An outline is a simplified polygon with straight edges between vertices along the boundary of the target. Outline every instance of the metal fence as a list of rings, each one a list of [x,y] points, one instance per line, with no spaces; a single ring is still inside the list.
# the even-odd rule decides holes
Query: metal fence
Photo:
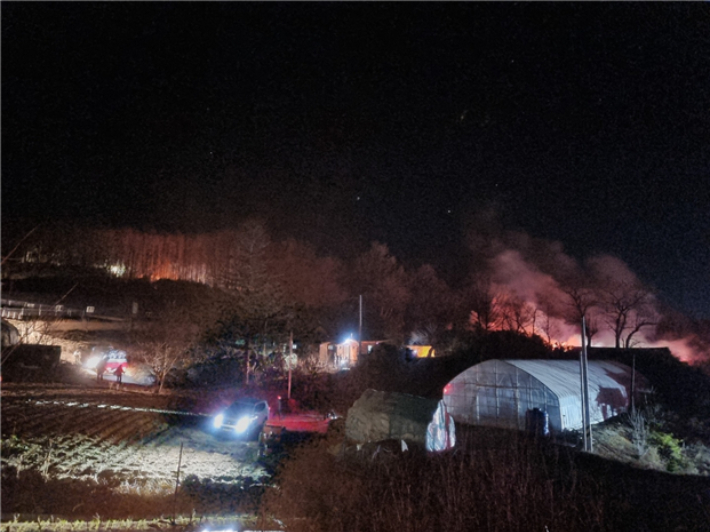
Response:
[[[124,318],[115,316],[108,315],[104,312],[98,313],[94,306],[88,306],[83,309],[69,308],[63,305],[52,305],[8,299],[0,299],[0,314],[3,318],[21,320],[32,319],[96,319],[114,321],[124,321]]]

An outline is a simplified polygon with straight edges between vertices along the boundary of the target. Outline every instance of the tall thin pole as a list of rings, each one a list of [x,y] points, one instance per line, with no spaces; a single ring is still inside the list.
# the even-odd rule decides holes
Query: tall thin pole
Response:
[[[588,444],[589,446],[588,451],[593,453],[593,440],[591,423],[590,406],[589,381],[588,370],[588,354],[587,345],[585,342],[584,351],[584,368],[585,390],[585,404],[586,418],[588,434]]]
[[[585,389],[584,366],[585,340],[585,321],[583,316],[582,319],[582,329],[581,336],[582,348],[580,351],[580,387],[581,409],[583,440],[583,446],[584,452],[588,450],[587,428],[587,424],[585,402]]]
[[[291,399],[292,374],[293,346],[293,333],[294,332],[290,331],[289,340],[289,345],[288,368],[288,386],[287,399]]]
[[[358,341],[358,359],[361,353],[362,332],[363,312],[363,296],[359,294],[359,318]]]
[[[176,484],[174,496],[173,511],[173,523],[175,523],[176,517],[177,497],[180,481],[181,459],[182,461],[183,448],[184,442],[181,442],[179,454],[179,458],[177,470],[176,480]]]
[[[631,360],[631,411],[637,410],[636,409],[636,352],[633,352]]]

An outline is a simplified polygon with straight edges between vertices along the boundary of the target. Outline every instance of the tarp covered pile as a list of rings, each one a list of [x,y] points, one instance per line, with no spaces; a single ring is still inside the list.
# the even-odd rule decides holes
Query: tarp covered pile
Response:
[[[453,418],[448,415],[443,401],[438,401],[401,393],[376,391],[369,389],[358,399],[348,411],[346,422],[346,436],[356,442],[363,443],[394,439],[404,440],[421,444],[429,451],[439,451],[451,448],[455,445],[455,430]]]

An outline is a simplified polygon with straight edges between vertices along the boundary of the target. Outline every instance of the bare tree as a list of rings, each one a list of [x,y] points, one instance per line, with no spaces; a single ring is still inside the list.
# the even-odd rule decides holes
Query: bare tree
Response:
[[[484,331],[488,331],[496,329],[501,319],[500,309],[498,303],[499,299],[493,291],[490,279],[483,277],[476,277],[470,282],[466,291],[465,299],[468,303],[471,309],[470,318],[473,325],[478,328]]]
[[[268,249],[270,257],[269,266],[273,276],[279,280],[283,290],[285,300],[291,305],[298,305],[310,308],[341,306],[347,298],[345,288],[341,285],[343,264],[333,257],[326,257],[318,256],[313,246],[291,239],[283,242],[273,243]]]
[[[614,334],[616,348],[624,347],[628,348],[633,346],[635,336],[645,327],[653,325],[657,322],[652,293],[638,283],[632,283],[624,281],[616,282],[611,281],[606,289],[602,293],[602,302],[606,322]]]
[[[211,290],[196,283],[165,281],[154,283],[154,299],[150,304],[147,302],[149,318],[133,323],[130,333],[136,348],[130,352],[150,365],[160,380],[159,393],[163,389],[166,377],[172,368],[184,368],[201,359],[205,354],[195,347],[206,331],[215,324],[224,311],[224,295],[218,291]]]
[[[536,315],[536,310],[534,306],[520,298],[513,295],[506,295],[498,301],[501,316],[502,328],[508,330],[521,334],[528,334],[528,328],[534,329],[534,323]]]
[[[565,303],[560,301],[556,292],[554,296],[549,293],[535,293],[537,301],[535,320],[533,326],[533,332],[543,337],[549,345],[553,345],[555,341],[560,339],[560,334],[562,333],[561,322],[563,318],[565,309],[561,306]]]
[[[538,323],[539,323],[538,329],[543,333],[547,344],[552,345],[553,343],[553,338],[557,337],[559,333],[559,327],[555,321],[551,318],[550,314],[541,309],[543,313],[541,318]]]
[[[137,340],[136,349],[132,354],[136,355],[152,368],[159,381],[158,393],[162,393],[166,378],[171,369],[183,367],[196,360],[196,355],[191,349],[198,338],[201,331],[200,327],[193,318],[193,311],[185,304],[172,301],[153,314],[152,319],[139,325],[133,332]]]
[[[581,326],[582,319],[586,317],[586,329],[585,333],[587,344],[591,344],[592,337],[598,332],[596,313],[597,308],[599,304],[599,299],[597,295],[591,288],[583,287],[576,283],[563,289],[567,297],[567,310],[565,313],[566,322],[571,324]]]
[[[454,321],[459,305],[458,299],[445,282],[439,278],[435,270],[431,265],[425,264],[411,274],[408,279],[411,302],[406,308],[406,325],[408,330],[412,331],[420,343],[435,345],[448,326]]]

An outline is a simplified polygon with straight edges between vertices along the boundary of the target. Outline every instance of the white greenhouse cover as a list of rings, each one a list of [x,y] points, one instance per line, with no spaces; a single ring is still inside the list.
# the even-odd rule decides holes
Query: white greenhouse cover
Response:
[[[502,360],[494,359],[472,366],[453,379],[445,388],[444,400],[449,412],[457,422],[510,428],[525,429],[527,412],[536,408],[548,414],[551,429],[557,431],[582,429],[581,377],[579,360]],[[588,361],[590,409],[591,423],[597,423],[626,411],[628,407],[631,384],[631,368],[620,363],[609,361]]]

